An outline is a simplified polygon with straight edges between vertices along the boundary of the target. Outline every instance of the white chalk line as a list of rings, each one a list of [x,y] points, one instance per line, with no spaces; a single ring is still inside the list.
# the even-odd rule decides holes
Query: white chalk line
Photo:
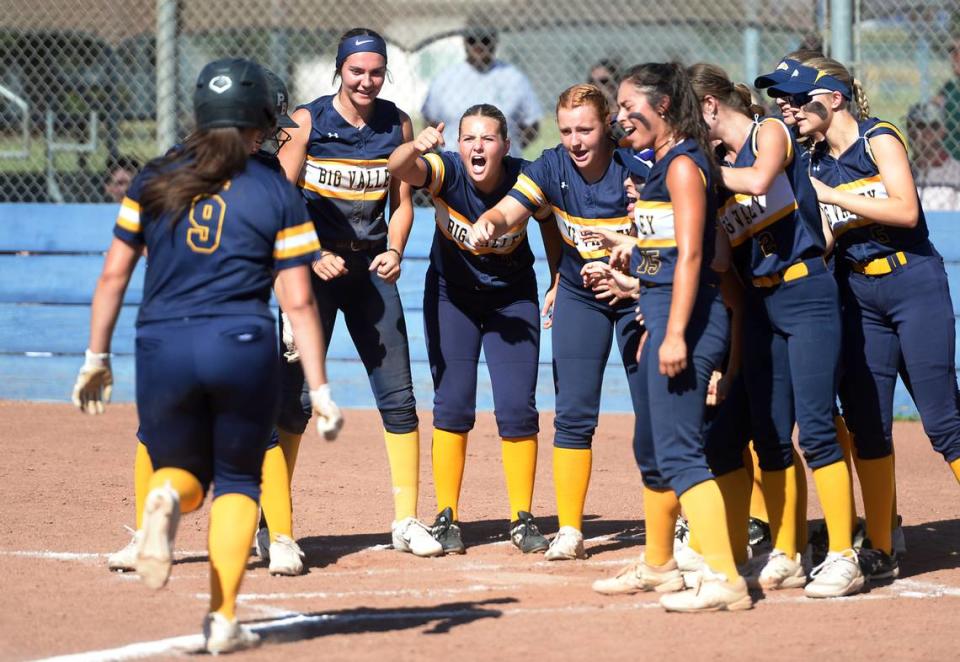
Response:
[[[106,559],[111,553],[75,552],[70,552],[47,550],[0,550],[0,556],[7,556],[47,560],[70,561],[85,561]],[[335,552],[341,552],[346,551],[359,554],[374,552],[393,551],[393,546],[389,544],[379,544],[363,547],[359,547],[348,545],[325,545],[314,544],[302,546],[306,550],[327,550]],[[640,540],[643,536],[639,534],[614,533],[585,539],[586,544],[605,542],[617,540],[630,542]],[[176,550],[174,556],[175,560],[207,558],[207,550]],[[510,540],[499,540],[491,542],[470,545],[475,548],[513,544]]]
[[[656,600],[640,602],[554,607],[512,607],[500,609],[479,606],[475,609],[403,610],[383,612],[344,614],[306,614],[288,611],[266,605],[249,605],[258,611],[278,619],[268,623],[251,624],[249,628],[262,635],[291,631],[311,625],[393,621],[483,618],[486,611],[498,616],[573,615],[657,609],[661,608]],[[820,605],[827,603],[842,604],[866,601],[960,597],[960,589],[934,583],[911,579],[904,579],[866,593],[826,601],[814,600],[801,596],[770,596],[761,601],[759,609],[769,605],[792,604]],[[158,655],[199,652],[204,644],[201,635],[187,635],[152,641],[135,643],[116,648],[49,658],[45,662],[71,662],[120,661]],[[304,593],[300,594],[246,594],[240,597],[241,602],[263,599],[286,599],[292,597],[330,597],[337,594]],[[479,585],[460,589],[448,589],[445,594],[467,593],[478,591],[510,591],[518,587],[487,587]],[[399,590],[391,594],[403,595],[405,590]],[[370,592],[352,592],[358,596]],[[199,598],[207,598],[205,594],[195,594]]]

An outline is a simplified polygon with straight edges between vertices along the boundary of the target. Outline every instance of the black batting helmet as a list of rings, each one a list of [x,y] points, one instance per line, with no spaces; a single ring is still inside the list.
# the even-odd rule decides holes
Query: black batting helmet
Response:
[[[234,127],[273,128],[276,124],[276,109],[274,101],[270,96],[268,82],[261,66],[251,61],[238,58],[226,58],[209,63],[200,72],[194,92],[194,111],[197,128],[201,130]]]
[[[264,67],[263,71],[266,77],[270,97],[274,102],[278,128],[282,129],[291,128],[297,128],[300,126],[288,115],[289,94],[286,86],[282,79],[272,71]]]

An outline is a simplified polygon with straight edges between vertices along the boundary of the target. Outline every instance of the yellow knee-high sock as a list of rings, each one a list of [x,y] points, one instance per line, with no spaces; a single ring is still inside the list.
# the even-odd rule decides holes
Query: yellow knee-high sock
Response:
[[[688,523],[688,529],[687,545],[690,549],[699,554],[702,554],[702,550],[699,539],[696,533],[693,529],[689,527],[689,521]]]
[[[952,470],[957,481],[960,482],[960,458],[959,458],[949,463]]]
[[[829,537],[829,551],[834,552],[841,552],[852,547],[852,520],[853,506],[850,474],[844,461],[839,460],[833,463],[813,470],[813,476],[820,500]]]
[[[792,466],[776,471],[764,471],[762,486],[769,519],[773,546],[791,558],[795,557],[798,549],[797,542],[797,497],[797,473],[803,471],[802,467],[795,462]]]
[[[419,434],[417,429],[410,432],[398,434],[385,431],[384,434],[390,467],[395,509],[395,520],[399,521],[409,517],[417,517],[417,511],[419,474]]]
[[[680,503],[672,489],[654,489],[644,486],[643,491],[645,526],[645,560],[649,565],[660,566],[670,561],[673,557],[673,545],[675,524],[680,512]]]
[[[553,450],[553,469],[559,526],[569,526],[582,531],[582,519],[592,466],[592,449],[578,449],[560,448],[555,446]]]
[[[282,446],[278,445],[267,450],[264,456],[262,475],[260,504],[269,529],[270,538],[271,542],[275,541],[278,534],[292,538],[292,513],[289,476]]]
[[[894,481],[894,488],[891,518],[891,528],[894,529],[901,525],[898,521],[898,502],[896,485],[895,472],[896,471],[895,466],[896,462],[895,457],[895,450],[892,449],[891,458],[893,463]]]
[[[856,502],[853,496],[853,482],[852,478],[855,467],[857,474],[861,489],[861,495],[864,491],[863,477],[860,474],[860,468],[859,459],[855,451],[853,436],[846,425],[845,420],[842,416],[834,415],[834,421],[837,433],[837,438],[843,452],[844,460],[851,475],[851,500],[854,505],[852,516],[852,524],[854,531],[858,523],[857,519]]]
[[[134,469],[134,479],[135,501],[136,512],[135,517],[136,529],[139,530],[142,525],[143,508],[147,493],[149,492],[149,484],[153,471],[152,463],[146,446],[138,440],[135,458]]]
[[[219,613],[231,620],[235,618],[236,599],[245,570],[249,552],[257,526],[257,503],[246,495],[231,493],[220,496],[214,500],[211,509],[208,546],[211,571],[210,578],[211,596],[210,611]]]
[[[169,482],[172,488],[178,493],[180,500],[180,513],[187,513],[197,509],[202,505],[204,495],[202,486],[199,481],[192,473],[180,468],[167,467],[156,470],[152,475],[149,482],[149,491],[163,486]]]
[[[750,517],[769,523],[769,518],[762,488],[763,473],[759,465],[759,459],[751,441],[744,453],[744,462],[752,482],[750,504]]]
[[[518,520],[518,511],[531,511],[536,471],[538,444],[537,435],[515,438],[503,438],[501,443],[502,459],[510,508],[510,521]]]
[[[796,493],[796,542],[798,551],[804,551],[808,543],[808,491],[806,469],[803,459],[794,448],[793,457],[795,470],[793,474]]]
[[[706,480],[687,490],[679,499],[690,523],[691,531],[697,530],[705,563],[711,570],[724,574],[729,582],[739,577],[733,555],[723,498],[715,480]]]
[[[279,446],[282,450],[287,469],[288,482],[292,484],[292,480],[301,440],[301,435],[290,433],[278,428]]]
[[[861,459],[857,462],[858,474],[862,487],[867,534],[874,548],[883,550],[888,554],[892,552],[892,530],[889,514],[892,510],[894,487],[893,458],[889,455],[883,458],[869,460]]]
[[[453,432],[435,428],[433,433],[432,446],[432,465],[438,513],[448,507],[452,509],[454,521],[459,519],[458,506],[465,464],[468,433],[464,432]]]
[[[740,469],[715,478],[718,487],[722,496],[727,520],[727,527],[734,558],[737,565],[745,564],[748,560],[748,553],[749,537],[748,528],[752,482],[745,468]]]

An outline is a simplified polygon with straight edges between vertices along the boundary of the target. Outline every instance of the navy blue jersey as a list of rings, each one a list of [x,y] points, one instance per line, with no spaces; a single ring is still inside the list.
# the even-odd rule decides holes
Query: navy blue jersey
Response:
[[[400,110],[391,102],[377,99],[371,120],[359,129],[349,124],[333,106],[333,96],[325,96],[299,107],[309,111],[311,118],[311,130],[308,142],[305,163],[298,182],[321,240],[380,240],[386,237],[385,211],[390,185],[390,178],[387,166],[388,157],[403,141]]]
[[[543,208],[551,210],[564,243],[559,272],[565,283],[575,288],[583,288],[580,270],[585,263],[595,260],[608,261],[609,252],[597,242],[587,242],[580,236],[583,228],[601,228],[624,234],[631,234],[631,221],[627,214],[627,201],[624,182],[631,172],[618,160],[613,158],[599,181],[587,183],[561,144],[552,149],[546,150],[521,173],[509,194],[533,214]]]
[[[806,158],[802,156],[790,131],[780,119],[766,118],[754,124],[732,167],[752,167],[757,161],[757,135],[761,126],[773,121],[783,128],[788,137],[788,154],[789,162],[775,178],[766,194],[757,196],[726,193],[724,203],[719,212],[720,226],[727,232],[731,244],[737,252],[749,250],[750,271],[745,275],[755,278],[779,274],[797,261],[825,253],[825,243],[816,195],[807,172]]]
[[[148,164],[131,185],[123,201],[114,229],[115,236],[134,247],[146,246],[150,253],[138,323],[199,316],[244,315],[255,314],[273,319],[268,304],[275,271],[311,263],[319,249],[319,242],[300,195],[279,172],[251,157],[244,171],[226,183],[219,192],[209,197],[195,200],[174,225],[168,214],[156,218],[142,212],[139,200],[145,184],[154,176],[161,176],[155,164]]]
[[[534,260],[528,241],[525,222],[518,228],[492,242],[489,246],[477,248],[465,243],[467,233],[477,218],[503,198],[514,185],[526,161],[508,156],[504,160],[504,177],[498,188],[488,195],[477,190],[459,155],[451,151],[438,154],[430,153],[421,157],[428,170],[427,187],[432,195],[435,208],[436,229],[430,255],[432,267],[448,282],[463,287],[499,288],[534,278],[532,267]]]
[[[869,146],[869,138],[878,135],[893,135],[906,146],[906,141],[900,131],[893,125],[875,118],[869,118],[859,123],[859,139],[837,158],[830,155],[825,140],[816,146],[811,157],[811,174],[827,185],[854,194],[871,197],[887,198],[887,194]],[[925,245],[928,240],[928,231],[922,207],[920,207],[918,225],[914,228],[900,228],[879,224],[835,206],[821,204],[821,210],[830,223],[843,258],[853,263],[861,263]]]
[[[635,207],[635,221],[637,228],[637,245],[633,253],[631,266],[635,275],[644,283],[661,285],[672,284],[678,252],[675,235],[675,221],[673,205],[666,184],[666,178],[669,167],[675,158],[682,156],[690,157],[700,170],[706,193],[706,213],[702,251],[701,274],[709,270],[715,251],[716,216],[718,203],[712,171],[707,157],[693,139],[685,139],[670,149],[663,158],[655,162],[650,170]]]

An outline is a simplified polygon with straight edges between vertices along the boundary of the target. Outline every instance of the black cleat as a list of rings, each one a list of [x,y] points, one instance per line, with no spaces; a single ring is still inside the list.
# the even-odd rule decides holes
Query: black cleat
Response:
[[[825,523],[818,526],[811,531],[809,535],[808,542],[811,552],[811,566],[815,568],[822,564],[826,558],[829,548],[829,541],[827,529]]]
[[[899,576],[899,563],[896,554],[888,554],[881,550],[872,548],[869,539],[865,539],[861,548],[858,553],[858,559],[861,570],[866,579],[873,582],[877,581],[892,580]]]
[[[759,519],[750,517],[748,527],[748,542],[751,547],[766,546],[772,545],[771,533],[769,524]]]
[[[465,547],[461,537],[461,530],[458,522],[453,519],[453,515],[452,508],[448,507],[438,514],[431,528],[431,533],[436,540],[440,542],[444,554],[465,554]]]
[[[549,541],[545,538],[539,530],[534,518],[531,513],[524,511],[518,511],[518,519],[512,522],[510,528],[510,538],[514,545],[524,553],[531,553],[542,552],[548,549],[549,545]]]

